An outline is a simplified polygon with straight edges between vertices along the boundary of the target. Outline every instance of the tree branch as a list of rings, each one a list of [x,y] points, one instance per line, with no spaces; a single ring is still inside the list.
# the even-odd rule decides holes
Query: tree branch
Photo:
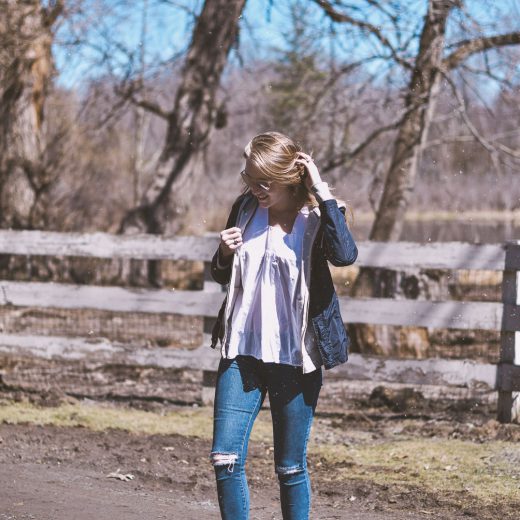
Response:
[[[165,110],[158,104],[148,100],[136,98],[135,94],[137,89],[135,88],[136,82],[130,81],[125,85],[116,85],[114,89],[115,93],[123,100],[131,103],[136,106],[140,107],[147,111],[156,115],[166,120],[170,120],[171,113]]]
[[[399,119],[389,124],[378,128],[368,135],[365,140],[355,146],[352,150],[348,150],[336,157],[331,159],[324,165],[323,169],[324,173],[344,164],[348,160],[352,159],[358,155],[372,142],[383,133],[396,129],[402,122],[404,115]]]
[[[459,104],[459,111],[466,126],[475,139],[489,154],[498,174],[503,174],[499,159],[499,150],[515,159],[520,159],[520,150],[514,150],[500,143],[492,143],[480,133],[467,114],[466,105],[463,97],[454,83],[451,78],[444,74],[446,80],[450,86]]]
[[[63,13],[64,9],[64,4],[63,0],[58,0],[55,2],[50,4],[48,8],[44,8],[45,18],[45,25],[48,27],[52,27],[56,21],[59,16]]]
[[[514,32],[505,34],[486,37],[482,37],[471,40],[467,40],[460,43],[457,49],[454,51],[442,61],[442,65],[445,70],[449,70],[455,68],[463,61],[473,54],[495,48],[511,45],[520,44],[520,32]]]
[[[170,112],[166,111],[156,103],[144,99],[138,100],[131,94],[128,99],[131,103],[142,108],[147,111],[152,113],[168,121],[170,117]]]
[[[377,38],[381,44],[389,50],[393,59],[402,66],[410,70],[414,69],[412,65],[398,55],[396,50],[387,37],[383,34],[379,28],[365,21],[354,18],[345,13],[341,13],[334,9],[328,0],[312,0],[323,9],[325,13],[332,21],[340,23],[348,23],[368,32]]]

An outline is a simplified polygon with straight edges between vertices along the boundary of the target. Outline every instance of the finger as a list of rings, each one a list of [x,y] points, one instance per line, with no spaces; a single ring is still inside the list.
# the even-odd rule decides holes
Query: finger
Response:
[[[238,234],[233,234],[225,237],[224,240],[234,241],[235,240],[242,240],[242,236]]]
[[[229,240],[242,239],[242,234],[239,232],[233,232],[235,233],[230,233],[225,235],[223,238],[225,240]]]
[[[225,239],[231,237],[241,236],[241,229],[239,228],[231,228],[227,230],[224,230],[220,233],[221,239]]]
[[[237,248],[238,246],[242,245],[242,240],[238,239],[234,239],[236,240],[230,240],[226,242],[226,245],[231,249]]]
[[[312,159],[301,159],[294,162],[302,164],[307,168],[308,168],[314,163]]]
[[[236,233],[232,233],[225,236],[224,238],[227,239],[231,240],[240,239],[242,238],[242,236],[240,232],[234,232]]]

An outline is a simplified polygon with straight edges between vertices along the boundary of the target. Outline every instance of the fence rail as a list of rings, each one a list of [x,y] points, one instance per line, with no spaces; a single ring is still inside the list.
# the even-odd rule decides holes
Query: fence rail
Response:
[[[202,237],[188,236],[178,236],[170,237],[150,235],[117,235],[99,232],[89,234],[35,231],[0,230],[0,254],[28,255],[71,256],[106,258],[160,259],[177,260],[193,260],[210,261],[219,241],[215,232]],[[508,244],[491,244],[479,245],[456,242],[422,243],[404,242],[362,242],[358,244],[359,253],[356,266],[403,268],[420,266],[426,269],[438,269],[515,270],[520,271],[520,259],[514,254],[506,255]],[[512,242],[513,246],[519,242]]]
[[[382,298],[359,299],[340,297],[341,313],[349,323],[357,323],[459,329],[497,330],[501,333],[500,362],[496,365],[442,359],[410,360],[375,359],[369,356],[351,355],[349,363],[334,370],[329,377],[367,379],[414,384],[441,384],[463,386],[482,385],[498,390],[498,417],[502,422],[519,421],[520,408],[520,299],[520,240],[504,244],[476,245],[452,242],[448,243],[421,244],[406,242],[388,243],[360,242],[357,266],[364,267],[443,269],[497,270],[503,272],[502,302],[472,302],[409,300]],[[199,237],[163,237],[144,235],[121,236],[102,233],[89,234],[2,230],[0,234],[0,254],[51,256],[74,256],[100,258],[157,259],[203,261],[205,265],[205,282],[203,291],[132,288],[33,282],[0,281],[0,305],[20,307],[46,307],[68,309],[90,309],[125,312],[164,313],[204,317],[205,344],[223,298],[222,288],[210,279],[209,263],[219,241],[216,234]],[[167,366],[171,364],[202,366],[194,354],[151,349],[144,352],[130,350],[120,345],[108,353],[103,342],[96,344],[81,338],[58,338],[0,334],[0,352],[69,359],[92,356],[109,361],[127,359],[134,363]]]
[[[195,316],[215,317],[223,298],[220,292],[133,288],[64,284],[49,282],[30,282],[0,281],[0,303],[4,305],[23,306],[32,306],[36,301],[40,307],[79,309],[84,308],[118,312],[170,313]],[[520,317],[516,312],[516,306],[494,302],[462,302],[454,301],[446,302],[407,300],[396,300],[385,298],[352,299],[347,297],[339,297],[340,307],[343,315],[348,317],[348,322],[353,323],[411,326],[438,328],[493,330],[515,331],[520,329]]]

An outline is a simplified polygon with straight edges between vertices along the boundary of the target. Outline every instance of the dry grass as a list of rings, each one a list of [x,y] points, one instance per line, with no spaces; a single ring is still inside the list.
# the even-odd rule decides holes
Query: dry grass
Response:
[[[309,449],[310,459],[320,466],[324,464],[333,469],[330,478],[336,481],[358,480],[378,485],[419,489],[426,493],[455,497],[460,505],[475,503],[488,506],[499,501],[510,503],[520,502],[520,447],[517,443],[494,440],[482,443],[465,440],[445,438],[421,438],[403,434],[396,438],[375,439],[369,435],[361,441],[349,433],[348,442],[341,442],[342,436],[346,438],[347,433],[337,429],[332,435],[323,422],[318,420],[315,424]],[[212,433],[212,409],[205,407],[170,411],[163,413],[149,412],[117,407],[109,404],[87,403],[64,404],[54,408],[38,407],[30,404],[5,401],[0,403],[0,422],[63,426],[81,426],[99,431],[115,428],[142,434],[177,434],[189,437],[210,438]],[[271,444],[272,440],[270,414],[268,410],[262,410],[255,424],[252,435],[252,441]]]
[[[460,497],[465,497],[470,501],[476,500],[484,505],[490,505],[499,500],[520,501],[520,447],[515,443],[496,441],[482,444],[454,439],[406,439],[389,442],[374,443],[358,446],[321,446],[315,449],[326,463],[334,465],[337,479],[359,479],[382,485],[412,486],[429,492],[447,495],[460,493]]]
[[[17,403],[7,401],[0,404],[0,421],[11,424],[26,423],[41,425],[50,425],[67,427],[80,426],[86,427],[95,431],[103,431],[111,428],[120,429],[134,433],[151,434],[176,434],[190,437],[211,438],[212,432],[212,409],[205,407],[177,410],[164,413],[159,413],[123,408],[106,404],[94,403],[62,404],[56,407],[39,407],[25,402]],[[256,423],[251,438],[261,441],[266,439],[271,433],[268,412],[262,411]]]

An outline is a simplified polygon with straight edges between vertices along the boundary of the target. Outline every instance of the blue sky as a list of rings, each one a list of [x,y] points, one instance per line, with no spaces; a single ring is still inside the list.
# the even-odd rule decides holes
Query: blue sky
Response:
[[[63,41],[72,39],[67,24],[60,29],[54,51],[58,74],[58,84],[68,88],[81,88],[86,79],[102,75],[105,71],[96,64],[99,60],[101,43],[107,37],[113,45],[109,58],[113,70],[123,72],[129,58],[117,48],[130,48],[133,53],[132,59],[138,60],[141,38],[143,0],[104,0],[104,8],[99,7],[99,0],[85,0],[87,19],[83,23],[84,30],[82,34],[91,43],[87,46],[62,46]],[[240,52],[244,59],[269,57],[276,48],[283,48],[285,44],[283,33],[288,25],[290,0],[248,0],[241,23]],[[175,9],[165,4],[159,5],[153,0],[148,0],[147,34],[145,48],[146,60],[150,66],[184,51],[189,43],[193,21],[193,17],[181,9]],[[520,17],[520,3],[515,0],[466,0],[466,6],[470,22],[467,29],[471,31],[471,23],[488,24],[505,12],[510,12],[509,23],[502,26],[503,32],[518,28]],[[339,59],[358,59],[362,55],[369,55],[378,50],[373,40],[355,35],[345,26],[337,26],[338,40],[334,47]],[[407,8],[397,12],[402,26],[409,32],[420,26],[427,4],[426,0],[401,0]],[[306,15],[310,31],[328,30],[329,25],[320,9],[313,2],[307,1],[301,4],[308,8]],[[353,6],[351,12],[362,18],[366,13],[366,2],[362,0],[353,0],[348,4]],[[185,0],[181,3],[198,13],[204,0]],[[386,20],[372,13],[370,21],[386,30]],[[460,16],[453,16],[449,29],[453,30]],[[410,46],[410,52],[414,52],[418,43],[416,38]],[[373,62],[372,71],[381,66],[381,62]],[[231,55],[231,62],[237,62],[237,55]],[[387,2],[394,5],[400,2]]]
[[[121,4],[121,0],[105,0],[106,4],[113,6],[114,12],[98,11],[95,0],[87,0],[89,18],[85,25],[91,25],[86,33],[90,46],[66,48],[58,44],[71,37],[66,24],[58,34],[58,43],[54,49],[55,58],[59,74],[58,83],[69,88],[79,87],[86,77],[94,77],[104,72],[94,65],[100,53],[94,47],[107,36],[119,44],[134,50],[137,55],[141,37],[143,0],[123,2],[125,9],[117,9]],[[291,1],[275,0],[247,0],[241,23],[240,40],[240,53],[246,58],[263,58],[271,56],[274,50],[285,47],[284,33],[288,28]],[[148,8],[146,47],[147,61],[151,63],[167,59],[176,53],[182,52],[188,45],[194,18],[182,10],[165,5]],[[310,30],[323,30],[329,28],[329,23],[320,8],[311,1],[301,3],[307,8],[306,13]],[[118,63],[126,63],[127,58],[115,50],[109,57],[116,68]],[[199,12],[203,4],[202,0],[185,0],[184,4]],[[415,4],[414,17],[427,4],[424,0],[405,0]],[[358,55],[364,50],[369,53],[368,41],[358,41],[356,47]],[[358,5],[365,5],[365,1],[359,0]],[[153,5],[153,0],[148,0],[148,6]],[[341,45],[336,51],[342,54]],[[231,62],[238,57],[231,55]],[[341,27],[337,34],[345,32]],[[373,23],[379,22],[374,18]],[[135,8],[128,8],[128,4]]]
[[[72,37],[68,25],[63,25],[58,34],[58,44],[53,48],[58,74],[58,83],[62,86],[70,88],[78,87],[88,77],[94,77],[104,72],[94,65],[100,55],[99,51],[95,48],[96,43],[101,43],[105,35],[137,53],[141,40],[143,0],[127,3],[136,9],[124,8],[124,16],[121,10],[99,13],[93,0],[87,23],[92,25],[85,34],[92,45],[78,47],[61,45]],[[151,63],[166,59],[184,50],[188,44],[192,29],[193,17],[181,9],[175,9],[168,5],[149,7],[147,19],[146,60]],[[283,22],[281,12],[275,5],[270,9],[268,0],[248,0],[244,14],[243,27],[241,34],[241,42],[244,51],[253,47],[268,54],[271,45],[282,46],[283,42],[280,31]],[[110,57],[114,64],[126,62],[126,57],[115,51]],[[195,11],[199,12],[202,5],[202,0],[184,1]],[[113,2],[115,7],[122,2]]]

